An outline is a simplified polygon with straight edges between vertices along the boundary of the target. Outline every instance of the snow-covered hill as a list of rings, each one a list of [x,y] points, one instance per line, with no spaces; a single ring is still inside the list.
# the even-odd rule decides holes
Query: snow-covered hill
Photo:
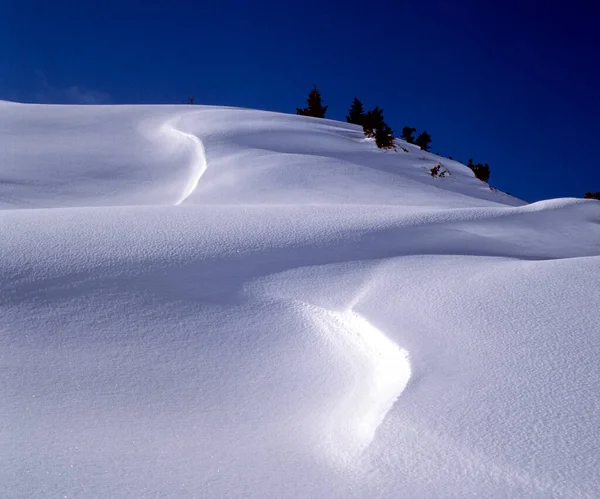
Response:
[[[409,151],[381,151],[355,126],[327,120],[232,108],[193,106],[42,106],[0,102],[0,497],[277,497],[600,497],[600,202],[564,198],[527,205],[478,181],[466,166],[401,143]],[[452,175],[432,179],[430,169],[441,163]]]

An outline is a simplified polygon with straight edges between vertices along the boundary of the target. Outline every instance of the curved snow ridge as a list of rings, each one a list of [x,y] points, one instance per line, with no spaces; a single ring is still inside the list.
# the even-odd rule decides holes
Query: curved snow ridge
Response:
[[[302,302],[309,316],[323,332],[326,340],[346,367],[344,372],[350,386],[328,415],[326,440],[328,449],[336,461],[347,462],[362,453],[374,439],[377,430],[389,411],[406,387],[411,376],[411,366],[408,352],[401,348],[363,317],[350,308],[342,311],[330,310]]]
[[[180,205],[188,199],[196,189],[201,178],[207,168],[206,150],[203,143],[196,135],[185,132],[177,128],[174,123],[178,122],[180,117],[168,121],[161,126],[161,131],[165,133],[175,135],[191,142],[193,158],[190,167],[190,175],[180,196],[174,205]]]

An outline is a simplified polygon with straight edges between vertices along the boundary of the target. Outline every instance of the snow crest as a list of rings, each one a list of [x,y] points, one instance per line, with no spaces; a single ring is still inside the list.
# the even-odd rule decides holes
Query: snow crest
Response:
[[[167,134],[175,137],[176,140],[182,140],[191,142],[192,154],[192,160],[190,166],[190,176],[187,182],[180,198],[174,204],[179,205],[185,202],[195,190],[201,178],[207,167],[206,154],[203,144],[199,138],[192,134],[184,132],[176,128],[177,120],[171,120],[162,125],[162,130]]]
[[[353,384],[328,416],[330,420],[329,444],[336,458],[342,461],[353,458],[364,451],[373,440],[377,429],[408,383],[411,371],[408,353],[392,342],[386,335],[371,324],[364,318],[350,309],[342,311],[332,311],[306,304],[307,311],[341,358],[352,371]]]

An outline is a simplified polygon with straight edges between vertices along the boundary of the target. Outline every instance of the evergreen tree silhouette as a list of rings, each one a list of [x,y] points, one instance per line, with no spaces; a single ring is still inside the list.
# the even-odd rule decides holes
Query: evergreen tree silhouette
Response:
[[[415,143],[415,139],[412,133],[416,133],[416,128],[405,126],[402,130],[402,139],[409,143]]]
[[[363,125],[364,117],[364,110],[362,102],[355,96],[349,111],[349,113],[346,117],[347,122],[358,125]]]
[[[482,164],[480,163],[474,164],[472,158],[470,158],[467,165],[474,173],[476,177],[480,180],[487,183],[490,177],[490,169],[488,163]]]
[[[431,150],[430,149],[430,145],[432,141],[431,136],[425,131],[424,131],[415,139],[415,144],[419,146],[422,150],[427,151]]]
[[[375,133],[375,141],[378,148],[385,149],[389,149],[394,147],[394,141],[393,130],[384,122],[380,127],[376,128]]]
[[[375,138],[376,145],[380,148],[387,149],[395,147],[394,141],[393,130],[385,123],[382,109],[377,106],[372,110],[368,111],[363,118],[363,129],[365,136]]]
[[[321,95],[315,84],[313,89],[310,93],[307,99],[307,107],[303,109],[296,108],[296,114],[299,115],[316,117],[320,118],[324,118],[327,110],[328,106],[322,106],[322,100]]]
[[[380,128],[385,124],[383,116],[383,111],[377,106],[372,110],[368,111],[364,117],[363,122],[363,128],[364,134],[368,137],[375,137],[375,131]]]

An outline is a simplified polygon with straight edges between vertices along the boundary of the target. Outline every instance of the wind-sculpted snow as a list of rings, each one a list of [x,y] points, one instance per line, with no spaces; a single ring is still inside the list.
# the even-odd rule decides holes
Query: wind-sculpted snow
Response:
[[[355,382],[347,393],[343,393],[338,405],[331,412],[330,426],[325,434],[331,451],[336,453],[335,457],[342,460],[354,457],[364,450],[371,443],[380,424],[408,383],[411,371],[407,352],[400,348],[362,317],[351,310],[337,311],[323,309],[308,305],[307,310],[316,324],[324,333],[328,341],[335,349],[336,364],[347,364],[346,368],[354,371]]]
[[[380,152],[354,125],[260,111],[198,106],[35,106],[0,102],[0,444],[0,497],[566,497],[600,497],[597,418],[600,411],[600,292],[600,202],[572,198],[528,204],[481,184],[465,166],[403,144],[409,151]],[[428,170],[441,162],[452,172],[449,178],[433,179]]]
[[[187,200],[197,187],[199,181],[202,175],[207,169],[206,155],[203,144],[195,135],[181,131],[176,128],[176,123],[168,122],[162,126],[163,131],[175,139],[176,144],[179,138],[190,141],[192,149],[192,160],[190,166],[190,177],[180,197],[175,204],[177,205],[181,204]]]

